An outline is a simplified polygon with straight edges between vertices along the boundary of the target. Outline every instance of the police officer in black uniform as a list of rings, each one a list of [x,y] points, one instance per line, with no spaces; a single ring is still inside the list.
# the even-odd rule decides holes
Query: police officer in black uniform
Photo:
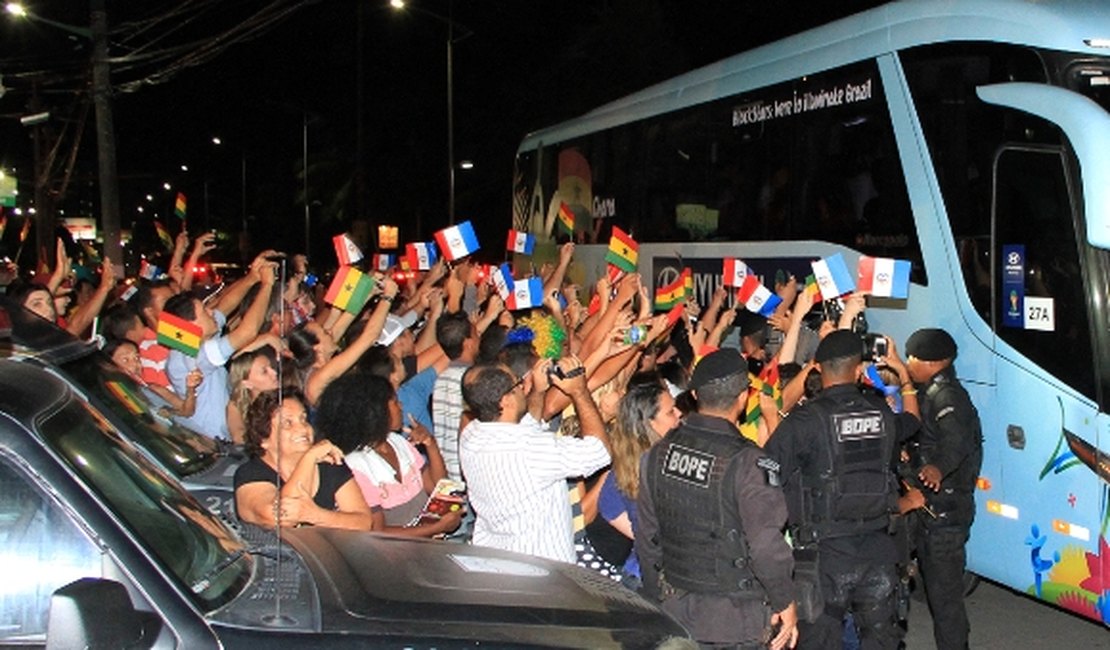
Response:
[[[662,602],[662,608],[683,624],[704,648],[793,648],[798,635],[791,551],[783,536],[787,509],[778,481],[777,468],[756,445],[741,436],[736,423],[744,413],[749,368],[737,349],[725,348],[709,354],[696,365],[689,384],[699,408],[643,458],[638,502],[639,526],[635,541],[641,564],[644,596]]]
[[[799,648],[840,649],[842,641],[842,619],[851,610],[863,648],[898,648],[903,633],[897,618],[898,549],[891,533],[892,516],[897,507],[898,490],[893,465],[896,444],[916,432],[919,420],[911,414],[894,415],[884,400],[872,391],[861,391],[857,383],[862,367],[863,341],[859,335],[842,329],[825,336],[814,353],[824,387],[819,395],[790,412],[770,437],[764,451],[780,464],[790,513],[790,528],[799,563],[796,580],[801,581],[803,568],[808,569],[812,589],[798,586],[814,598],[802,600]]]
[[[934,636],[938,650],[962,650],[968,647],[969,624],[963,598],[963,577],[966,559],[965,546],[975,514],[974,492],[982,461],[982,435],[978,414],[967,393],[956,378],[953,363],[957,353],[956,343],[945,330],[929,328],[915,331],[906,342],[907,368],[918,392],[923,427],[919,437],[919,478],[927,489],[928,504],[934,516],[916,515],[915,539],[918,562],[934,624]]]

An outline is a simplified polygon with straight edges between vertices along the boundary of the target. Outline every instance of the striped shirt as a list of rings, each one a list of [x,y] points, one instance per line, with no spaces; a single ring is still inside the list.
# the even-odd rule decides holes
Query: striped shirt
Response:
[[[467,479],[468,495],[476,516],[472,543],[573,563],[575,558],[571,507],[567,492],[567,478],[589,475],[610,463],[610,457],[603,443],[595,437],[582,438],[560,437],[525,424],[473,421],[460,435],[459,454]]]
[[[166,373],[166,365],[170,350],[157,342],[157,336],[154,330],[148,327],[143,330],[143,339],[139,345],[142,379],[148,384],[170,388],[170,381]]]
[[[462,377],[469,365],[461,362],[454,361],[436,378],[432,396],[432,416],[434,427],[433,433],[445,464],[448,478],[455,481],[462,481],[459,460],[459,428],[464,406],[462,391]]]

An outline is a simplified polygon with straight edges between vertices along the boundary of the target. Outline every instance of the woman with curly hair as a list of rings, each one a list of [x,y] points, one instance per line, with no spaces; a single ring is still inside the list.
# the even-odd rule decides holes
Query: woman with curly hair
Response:
[[[377,375],[356,373],[345,375],[331,382],[321,395],[315,421],[319,432],[342,451],[366,502],[385,511],[385,532],[409,536],[431,537],[451,532],[460,525],[462,511],[450,512],[429,523],[408,524],[418,519],[438,481],[446,476],[446,469],[435,439],[427,429],[410,417],[410,427],[403,428],[407,438],[399,433],[403,427],[401,406],[390,380]],[[426,463],[416,445],[424,447],[428,458]]]
[[[615,424],[610,433],[611,468],[602,485],[598,503],[599,514],[631,541],[638,526],[636,508],[640,474],[640,462],[642,455],[678,425],[681,415],[665,383],[655,374],[634,376],[621,400]],[[626,585],[637,586],[640,575],[639,564],[635,553],[630,553],[624,563],[624,580]]]
[[[237,469],[234,478],[236,510],[240,520],[265,527],[311,525],[370,531],[381,526],[375,524],[375,516],[363,498],[349,468],[345,465],[342,451],[328,440],[315,441],[313,426],[307,422],[305,398],[298,392],[288,392],[280,397],[276,391],[259,394],[248,410],[245,443],[251,458]]]

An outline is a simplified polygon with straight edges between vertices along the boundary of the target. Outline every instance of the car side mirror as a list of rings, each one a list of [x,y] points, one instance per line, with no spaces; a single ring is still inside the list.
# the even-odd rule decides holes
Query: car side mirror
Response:
[[[151,648],[158,635],[162,623],[157,615],[135,609],[124,586],[116,581],[92,578],[82,578],[58,589],[52,594],[47,629],[46,650],[57,650],[72,648],[106,649],[111,648]]]

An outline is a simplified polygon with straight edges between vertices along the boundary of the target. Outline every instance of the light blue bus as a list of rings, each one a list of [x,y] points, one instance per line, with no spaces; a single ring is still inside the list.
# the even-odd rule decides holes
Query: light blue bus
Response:
[[[575,211],[578,241],[607,241],[610,223],[618,224],[640,242],[640,269],[658,287],[674,278],[680,263],[693,268],[702,305],[720,279],[722,257],[739,257],[765,278],[783,272],[805,277],[811,260],[840,252],[853,270],[860,254],[912,260],[912,282],[908,301],[873,302],[866,311],[871,331],[889,335],[900,344],[920,326],[942,326],[958,340],[957,372],[980,411],[986,444],[969,550],[969,570],[1096,620],[1110,623],[1110,549],[1107,532],[1110,432],[1110,49],[1110,7],[1103,1],[910,0],[889,4],[700,68],[525,137],[517,152],[513,226],[548,238],[560,203]],[[579,247],[579,281],[601,272],[604,245]]]

